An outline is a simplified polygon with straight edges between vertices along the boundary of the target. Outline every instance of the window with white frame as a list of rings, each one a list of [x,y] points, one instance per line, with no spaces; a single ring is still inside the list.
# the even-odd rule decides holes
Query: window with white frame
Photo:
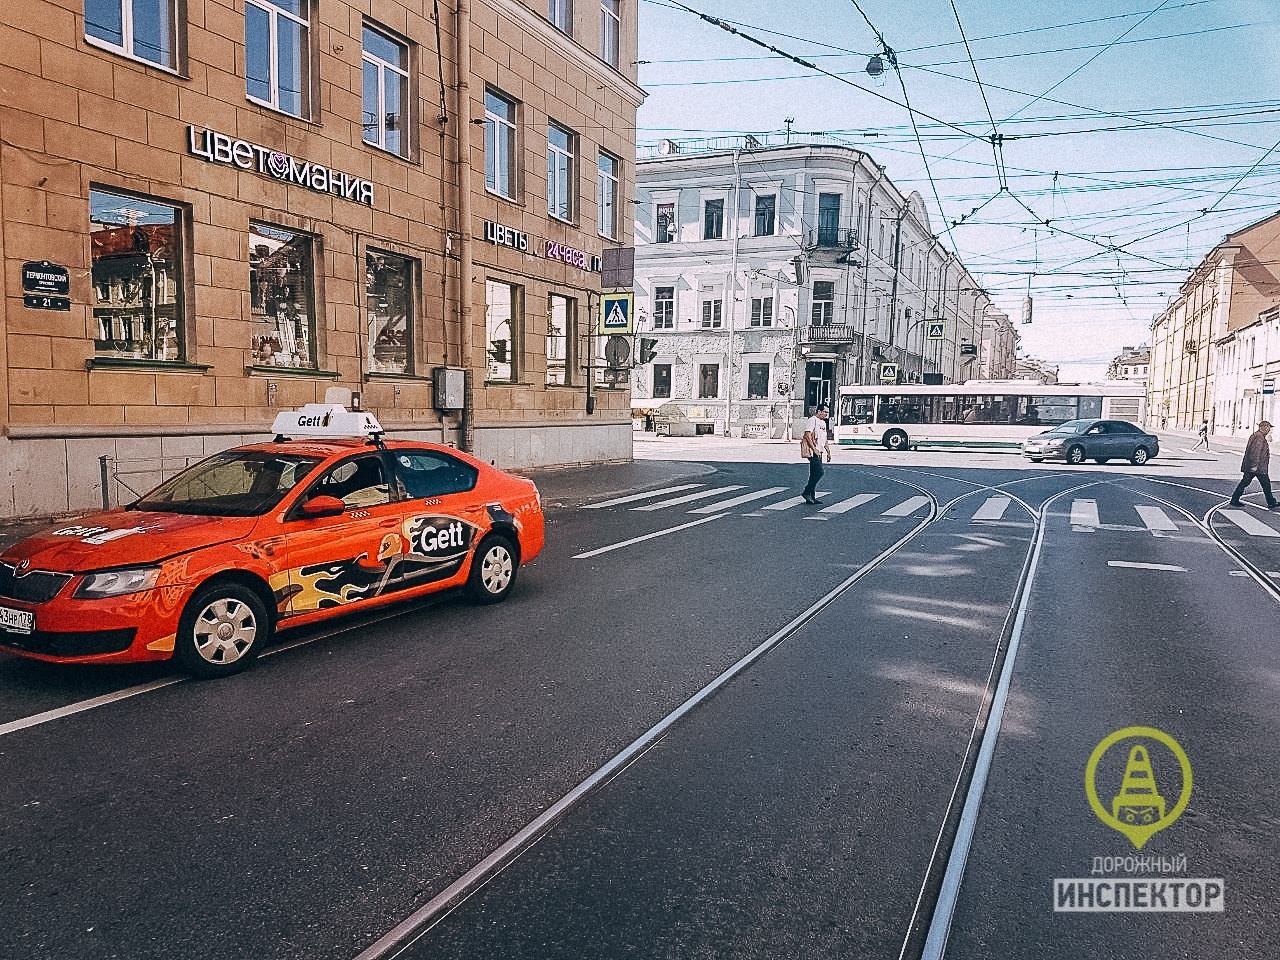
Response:
[[[747,400],[753,400],[769,399],[770,363],[748,363]]]
[[[546,344],[546,385],[572,385],[571,372],[574,366],[572,355],[576,339],[576,303],[573,299],[557,294],[551,294],[548,299],[548,324]]]
[[[516,103],[502,95],[492,91],[485,91],[485,165],[486,189],[508,199],[514,199],[516,188]]]
[[[655,242],[660,243],[674,242],[676,237],[676,226],[675,203],[658,203],[656,209],[656,221]]]
[[[620,177],[620,160],[601,150],[598,160],[598,230],[600,235],[608,239],[618,239],[618,204]]]
[[[549,125],[547,135],[547,190],[548,214],[566,222],[573,220],[573,186],[575,182],[574,159],[575,138],[573,134],[555,125]]]
[[[511,384],[517,380],[519,359],[517,351],[521,288],[507,283],[486,281],[486,337],[487,381]]]
[[[653,305],[653,329],[674,329],[675,286],[654,286]]]
[[[616,69],[619,65],[620,40],[621,28],[621,0],[601,0],[601,16],[600,57],[608,64]]]
[[[755,327],[772,327],[774,301],[772,296],[752,297],[751,306],[751,313],[750,326]]]
[[[409,46],[378,30],[365,26],[362,33],[363,51],[362,135],[365,142],[403,157],[408,156],[411,131],[409,81]]]
[[[568,36],[572,36],[572,0],[549,0],[548,18],[555,27]]]
[[[755,207],[755,213],[754,236],[773,236],[775,229],[776,195],[756,196]]]
[[[701,305],[702,312],[701,323],[702,328],[720,328],[722,324],[722,317],[723,299],[718,298],[703,299]]]
[[[720,369],[719,364],[699,364],[698,385],[698,399],[716,399],[719,395],[719,377]]]
[[[828,325],[832,323],[834,318],[834,311],[835,283],[831,281],[815,281],[813,285],[812,318],[812,325]]]
[[[297,117],[307,117],[309,107],[309,0],[246,0],[246,88],[249,99]]]
[[[670,399],[672,395],[672,367],[671,363],[661,364],[654,363],[653,368],[653,380],[652,397],[656,399]]]
[[[724,234],[724,199],[707,199],[704,204],[704,226],[703,239],[722,239]]]
[[[176,70],[177,8],[176,0],[84,0],[85,36],[94,39],[124,55]]]

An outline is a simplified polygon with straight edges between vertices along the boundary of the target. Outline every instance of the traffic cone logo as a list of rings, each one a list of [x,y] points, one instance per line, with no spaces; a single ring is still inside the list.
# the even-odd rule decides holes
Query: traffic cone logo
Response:
[[[1103,823],[1123,834],[1140,850],[1155,833],[1175,822],[1189,803],[1192,787],[1192,770],[1185,752],[1176,740],[1161,731],[1148,727],[1128,727],[1111,734],[1097,745],[1090,757],[1085,774],[1086,793],[1093,810]],[[1128,745],[1127,760],[1122,779],[1108,809],[1099,798],[1097,781],[1098,765],[1112,748]],[[1172,809],[1168,809],[1166,800],[1159,787],[1151,754],[1152,746],[1166,747],[1181,772],[1181,786]],[[1170,787],[1172,767],[1164,761],[1162,769],[1166,789]]]

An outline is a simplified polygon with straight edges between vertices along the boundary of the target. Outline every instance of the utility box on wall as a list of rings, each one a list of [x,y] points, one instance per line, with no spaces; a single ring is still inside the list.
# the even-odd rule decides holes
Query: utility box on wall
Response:
[[[434,403],[436,408],[442,411],[462,410],[465,404],[465,372],[462,368],[436,367],[433,371]]]

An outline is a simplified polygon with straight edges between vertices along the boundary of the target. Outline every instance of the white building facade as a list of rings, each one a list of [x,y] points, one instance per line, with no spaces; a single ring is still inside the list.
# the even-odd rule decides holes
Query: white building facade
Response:
[[[983,315],[990,300],[961,264],[934,236],[920,195],[903,196],[866,154],[847,146],[826,144],[764,146],[749,137],[741,146],[701,150],[667,141],[664,154],[637,163],[635,287],[638,335],[653,342],[655,357],[632,371],[632,404],[674,432],[782,436],[818,403],[832,400],[840,385],[887,382],[952,382],[977,377]]]

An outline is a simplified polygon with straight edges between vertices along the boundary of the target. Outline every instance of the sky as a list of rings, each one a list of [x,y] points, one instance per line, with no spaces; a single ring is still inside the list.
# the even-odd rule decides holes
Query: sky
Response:
[[[1280,210],[1280,3],[1271,0],[830,0],[640,0],[639,78],[649,95],[637,118],[639,143],[781,133],[789,117],[796,134],[833,136],[870,154],[902,192],[918,191],[928,207],[932,228],[1016,323],[1029,289],[1034,302],[1033,323],[1020,326],[1022,354],[1059,364],[1062,381],[1099,380],[1119,349],[1148,342],[1150,323],[1204,256],[1228,234]],[[875,79],[867,73],[869,58],[892,49],[898,64]],[[737,36],[698,17],[697,12],[721,19],[740,32]]]

